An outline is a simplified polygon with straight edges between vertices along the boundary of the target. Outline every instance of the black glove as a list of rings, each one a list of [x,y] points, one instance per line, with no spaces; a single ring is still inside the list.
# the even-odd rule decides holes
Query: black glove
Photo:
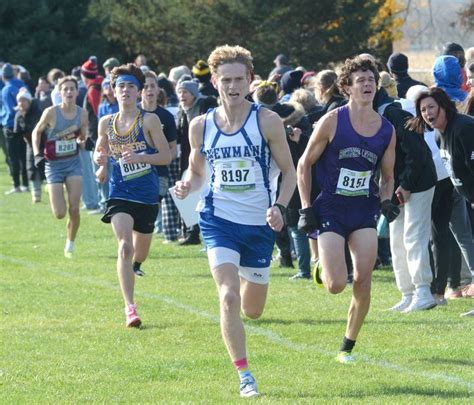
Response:
[[[396,219],[400,212],[400,211],[399,207],[392,203],[390,199],[385,199],[381,204],[381,211],[382,213],[386,218],[389,223]]]
[[[42,169],[40,168],[44,167],[45,161],[45,159],[43,155],[42,154],[38,154],[34,156],[34,164],[38,169]]]
[[[300,217],[297,224],[298,230],[306,234],[309,234],[319,228],[319,223],[315,216],[314,212],[311,206],[307,208],[303,208],[299,210]]]
[[[95,143],[89,136],[85,141],[84,147],[86,151],[93,151],[95,148]]]

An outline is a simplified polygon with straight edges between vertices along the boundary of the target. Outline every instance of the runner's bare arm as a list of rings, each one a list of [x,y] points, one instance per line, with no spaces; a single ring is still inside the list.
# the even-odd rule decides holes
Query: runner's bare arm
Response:
[[[93,157],[95,163],[100,166],[106,166],[108,161],[109,149],[108,143],[107,128],[112,115],[108,115],[101,118],[98,125],[98,136]]]
[[[315,127],[305,150],[298,163],[297,174],[298,188],[302,206],[303,209],[311,206],[311,200],[310,200],[312,180],[312,167],[318,160],[331,140],[334,136],[337,124],[337,112],[334,111],[327,114],[320,119]]]
[[[286,135],[281,118],[275,113],[266,109],[261,109],[259,113],[262,132],[269,146],[272,156],[276,163],[282,174],[282,179],[278,197],[275,203],[287,207],[296,187],[296,173],[286,137]],[[273,204],[267,211],[266,219],[269,226],[275,231],[281,231],[284,225],[284,219],[280,208]]]
[[[32,133],[32,145],[33,153],[35,156],[41,153],[40,149],[40,144],[42,135],[46,128],[51,125],[51,120],[53,116],[52,112],[54,107],[50,107],[45,109],[39,121],[35,127]]]
[[[205,116],[201,115],[193,119],[190,124],[189,131],[189,135],[191,150],[189,158],[189,166],[184,180],[176,182],[175,191],[177,197],[183,199],[191,192],[199,190],[206,178],[205,165],[205,157],[201,154],[200,149],[203,142],[203,135]]]
[[[130,149],[124,148],[121,156],[124,158],[126,163],[147,163],[153,165],[168,165],[171,161],[171,154],[169,146],[161,128],[161,122],[155,114],[146,113],[144,117],[144,128],[145,136],[150,143],[159,151],[154,154],[138,154]]]
[[[280,186],[279,195],[276,203],[280,204],[287,207],[290,200],[293,195],[296,185],[296,174],[289,148],[284,127],[281,118],[275,113],[267,109],[261,109],[259,112],[259,117],[263,134],[268,143],[272,156],[276,163],[282,174],[282,180]]]
[[[396,137],[395,130],[393,130],[392,137],[390,143],[385,152],[382,158],[381,165],[381,175],[379,184],[380,186],[380,197],[381,201],[392,198],[394,187],[394,176],[393,172],[395,160],[395,155]]]

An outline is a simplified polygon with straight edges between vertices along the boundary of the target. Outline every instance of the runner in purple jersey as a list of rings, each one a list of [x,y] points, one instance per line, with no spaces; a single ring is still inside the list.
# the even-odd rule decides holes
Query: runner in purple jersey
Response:
[[[300,215],[299,228],[318,239],[320,266],[323,270],[322,280],[328,291],[334,294],[342,292],[346,285],[347,275],[344,248],[347,239],[354,264],[353,295],[349,310],[348,320],[344,338],[337,360],[342,363],[353,362],[352,349],[369,308],[371,287],[371,276],[377,253],[377,240],[376,225],[380,211],[380,201],[382,201],[382,212],[390,221],[396,217],[398,209],[390,201],[394,186],[393,169],[395,157],[395,132],[390,123],[373,110],[372,105],[376,90],[378,75],[375,65],[370,61],[358,57],[346,61],[337,84],[349,100],[347,105],[334,110],[324,116],[315,127],[309,143],[298,165],[298,186],[302,204]],[[310,199],[311,185],[311,167],[315,164],[321,192],[312,206]],[[380,168],[380,189],[373,178]]]

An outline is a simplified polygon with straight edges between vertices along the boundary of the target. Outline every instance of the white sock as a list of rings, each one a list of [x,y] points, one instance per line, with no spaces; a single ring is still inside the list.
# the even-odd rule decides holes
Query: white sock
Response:
[[[74,250],[74,242],[69,240],[66,240],[65,251],[69,251],[69,252]]]

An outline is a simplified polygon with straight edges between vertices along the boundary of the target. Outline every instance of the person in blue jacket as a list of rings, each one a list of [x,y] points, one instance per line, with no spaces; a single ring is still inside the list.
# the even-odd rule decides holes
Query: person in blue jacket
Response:
[[[16,112],[17,101],[16,98],[20,88],[26,86],[23,82],[15,77],[13,66],[9,63],[5,63],[2,68],[2,79],[5,86],[1,89],[2,111],[2,122],[1,122],[6,143],[6,148],[8,159],[10,166],[10,172],[13,182],[13,188],[6,192],[7,195],[24,191],[28,191],[28,179],[26,169],[26,144],[21,136],[15,136],[14,130],[14,119]]]

